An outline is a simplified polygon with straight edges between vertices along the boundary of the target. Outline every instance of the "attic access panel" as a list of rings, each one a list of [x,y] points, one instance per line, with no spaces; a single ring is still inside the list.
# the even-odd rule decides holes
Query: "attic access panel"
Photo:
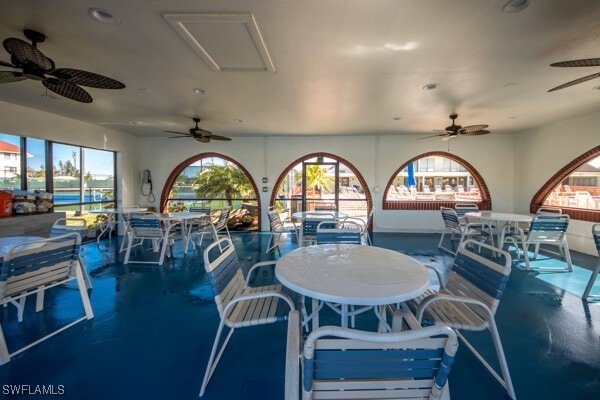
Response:
[[[257,24],[252,14],[221,14],[194,13],[192,14],[164,14],[163,17],[207,64],[213,71],[264,71],[275,72],[275,68]]]

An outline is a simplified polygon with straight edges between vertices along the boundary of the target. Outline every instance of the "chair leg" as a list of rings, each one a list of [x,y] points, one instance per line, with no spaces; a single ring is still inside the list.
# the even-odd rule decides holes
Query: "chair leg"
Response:
[[[4,365],[10,361],[10,353],[9,353],[1,325],[0,326],[0,365]]]
[[[596,267],[592,273],[592,274],[589,281],[588,282],[584,292],[581,298],[587,301],[587,300],[590,295],[591,290],[593,286],[600,271],[600,258],[599,260]],[[591,296],[594,300],[595,299],[599,296]]]
[[[219,342],[223,329],[225,325],[223,320],[221,320],[215,339],[209,359],[200,392],[199,397],[203,397],[207,385],[227,345],[229,340],[235,329],[231,328],[220,349],[217,355],[217,351]]]
[[[495,321],[492,315],[488,313],[487,323],[488,321],[488,329],[492,337],[502,375],[502,378],[498,374],[476,349],[473,346],[458,330],[455,330],[457,334],[463,342],[476,357],[492,375],[497,380],[502,384],[511,399],[516,400],[516,397],[510,374],[502,345]]]

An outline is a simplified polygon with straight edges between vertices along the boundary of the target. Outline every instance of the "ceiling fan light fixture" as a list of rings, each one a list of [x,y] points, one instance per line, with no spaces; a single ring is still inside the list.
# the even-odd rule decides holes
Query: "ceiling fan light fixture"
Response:
[[[509,14],[517,13],[522,11],[529,7],[531,5],[532,1],[533,0],[509,0],[502,8],[502,13]]]
[[[120,18],[116,17],[106,9],[96,8],[91,8],[87,11],[91,17],[103,23],[112,24],[120,24],[121,21]]]

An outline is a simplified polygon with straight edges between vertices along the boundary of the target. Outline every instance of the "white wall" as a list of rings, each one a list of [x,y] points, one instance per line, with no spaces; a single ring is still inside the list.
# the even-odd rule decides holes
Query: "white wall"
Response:
[[[392,174],[408,159],[429,151],[447,151],[447,143],[438,139],[420,140],[414,135],[378,136],[364,136],[254,137],[234,137],[231,142],[212,142],[208,144],[201,144],[190,140],[189,145],[181,146],[181,140],[175,141],[164,138],[148,138],[138,142],[140,164],[138,175],[142,169],[150,169],[153,177],[157,206],[162,188],[170,172],[183,160],[203,152],[215,152],[231,157],[246,167],[259,188],[263,186],[261,178],[268,177],[268,193],[260,192],[264,216],[276,178],[293,161],[311,153],[321,152],[334,154],[350,162],[364,177],[373,197],[375,210],[375,231],[441,231],[443,225],[438,211],[393,211],[381,210],[383,191]],[[483,176],[490,190],[495,211],[513,211],[513,161],[514,135],[508,134],[476,137],[463,137],[450,142],[450,151],[473,165]],[[139,205],[150,205],[137,191]],[[262,229],[268,231],[268,222],[264,218]]]
[[[584,116],[563,121],[538,128],[519,134],[516,139],[514,153],[517,172],[514,177],[515,195],[515,212],[522,213],[528,213],[531,199],[537,192],[556,172],[579,156],[600,144],[600,111]],[[572,221],[569,228],[568,242],[571,249],[591,254],[597,254],[592,240],[591,231],[592,223],[583,221]]]
[[[119,152],[118,159],[122,160],[118,167],[121,171],[121,180],[117,184],[124,204],[134,204],[134,194],[133,187],[137,187],[132,172],[136,170],[137,160],[132,153],[133,143],[132,136],[125,133],[82,122],[8,103],[0,102],[0,132],[8,134],[61,142],[94,148]],[[88,107],[93,105],[82,105],[82,107]]]

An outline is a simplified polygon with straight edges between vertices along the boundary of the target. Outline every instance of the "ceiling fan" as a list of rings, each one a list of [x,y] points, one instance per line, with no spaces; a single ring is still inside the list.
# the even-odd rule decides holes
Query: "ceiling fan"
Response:
[[[198,141],[203,143],[207,143],[212,140],[227,141],[233,140],[231,138],[214,134],[207,130],[201,129],[198,125],[201,119],[197,117],[194,117],[193,120],[195,123],[195,127],[190,129],[188,133],[172,131],[165,131],[163,132],[179,134],[184,136],[173,136],[169,138],[182,138],[189,137],[193,138]]]
[[[40,81],[48,89],[57,94],[82,103],[89,103],[93,101],[91,95],[80,86],[104,89],[121,89],[125,87],[123,83],[101,75],[86,71],[67,68],[55,68],[55,62],[37,49],[37,44],[45,41],[46,35],[33,30],[25,29],[24,34],[31,44],[17,38],[8,38],[3,41],[4,48],[11,55],[11,62],[0,61],[0,66],[18,69],[22,71],[0,71],[0,83],[9,83],[29,79]]]
[[[585,59],[568,61],[564,61],[550,64],[553,67],[587,67],[600,66],[600,58],[593,58],[591,59]],[[548,90],[550,92],[562,89],[600,77],[600,72],[598,72],[566,83]]]
[[[455,125],[455,119],[459,116],[455,113],[453,113],[449,116],[452,121],[451,125],[445,128],[445,130],[434,130],[440,132],[445,132],[440,134],[432,135],[417,139],[425,139],[433,137],[442,137],[442,141],[447,141],[453,138],[457,137],[461,135],[471,136],[488,134],[491,132],[484,129],[488,127],[488,125],[474,125],[462,127],[461,125]]]

